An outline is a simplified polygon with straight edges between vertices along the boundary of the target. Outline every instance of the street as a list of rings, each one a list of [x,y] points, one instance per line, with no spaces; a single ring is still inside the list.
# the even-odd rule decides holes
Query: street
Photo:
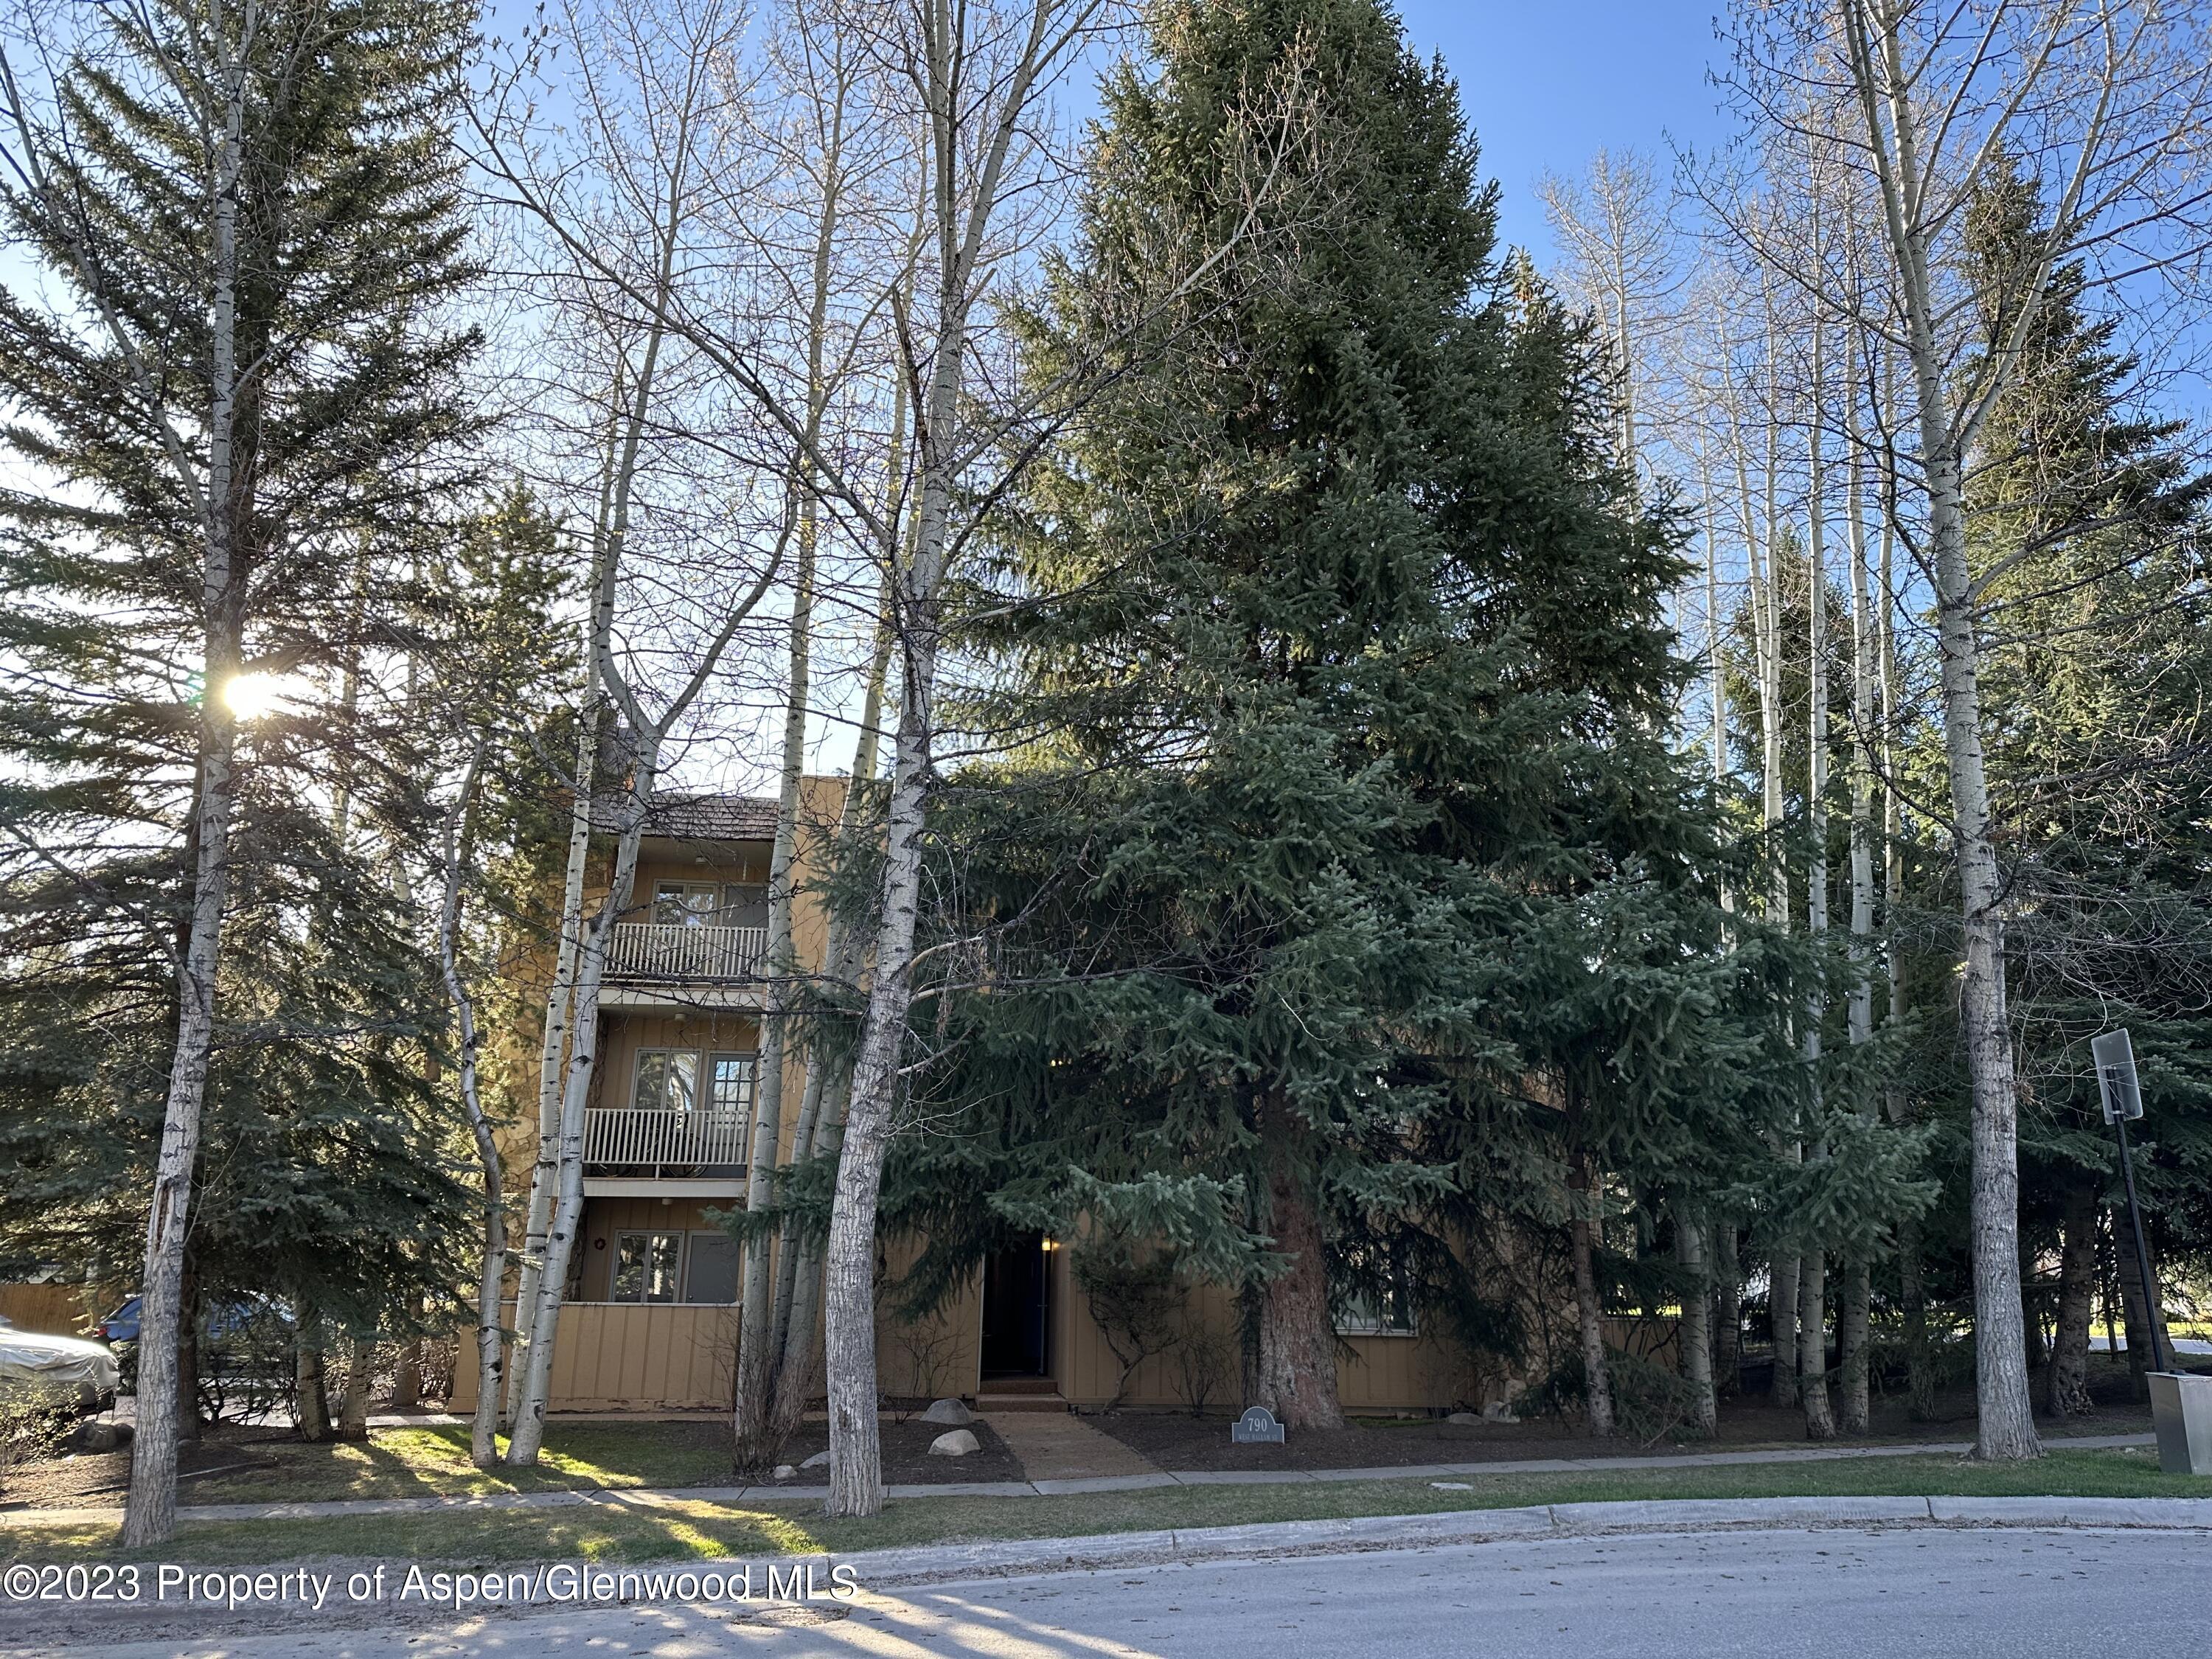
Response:
[[[225,1623],[220,1633],[170,1626],[166,1640],[129,1640],[117,1626],[75,1627],[69,1647],[26,1647],[23,1626],[4,1626],[0,1649],[169,1658],[457,1659],[623,1653],[678,1659],[722,1653],[782,1659],[984,1655],[998,1659],[1255,1659],[1382,1653],[1392,1659],[1471,1655],[1496,1659],[1567,1654],[1767,1657],[1779,1642],[1826,1659],[1940,1654],[1962,1659],[2106,1654],[2202,1636],[2212,1539],[2191,1532],[1949,1530],[1925,1528],[1614,1535],[986,1579],[859,1596],[842,1612],[793,1612],[770,1620],[675,1607],[530,1613],[382,1626]]]

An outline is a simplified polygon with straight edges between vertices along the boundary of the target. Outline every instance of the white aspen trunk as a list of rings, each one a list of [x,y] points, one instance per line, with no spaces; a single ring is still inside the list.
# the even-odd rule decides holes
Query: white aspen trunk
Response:
[[[1787,860],[1783,847],[1785,806],[1783,750],[1778,531],[1776,495],[1780,447],[1775,332],[1770,304],[1767,338],[1768,400],[1765,419],[1764,558],[1759,537],[1746,537],[1756,638],[1762,744],[1762,818],[1768,873],[1767,908],[1770,921],[1785,931],[1790,925],[1791,900]],[[1773,1350],[1771,1397],[1776,1406],[1793,1409],[1797,1404],[1797,1339],[1798,1265],[1795,1257],[1779,1251],[1770,1261],[1769,1305]],[[1776,1157],[1792,1161],[1795,1149],[1786,1139],[1777,1139]]]
[[[581,935],[574,994],[574,1016],[563,1096],[559,1153],[560,1182],[547,1237],[533,1325],[536,1335],[526,1360],[521,1407],[512,1425],[507,1462],[514,1467],[533,1467],[542,1445],[559,1319],[583,1205],[583,1136],[599,1047],[599,1006],[608,950],[616,922],[629,906],[658,760],[659,732],[645,733],[629,787],[607,896]]]
[[[812,263],[813,288],[808,322],[805,437],[794,460],[793,489],[799,492],[799,549],[789,626],[789,675],[780,776],[778,813],[771,853],[767,960],[769,975],[764,1004],[745,1200],[748,1212],[757,1215],[772,1202],[780,1164],[790,988],[798,969],[792,946],[793,874],[811,686],[811,640],[818,509],[811,458],[817,451],[826,397],[823,361],[833,249],[839,221],[843,91],[842,80],[828,114],[822,203]],[[775,1382],[781,1369],[776,1328],[788,1326],[788,1300],[779,1297],[779,1256],[789,1257],[757,1231],[744,1249],[733,1428],[734,1469],[746,1477],[772,1472],[782,1440],[773,1408]]]
[[[1850,825],[1850,936],[1853,968],[1847,1014],[1848,1041],[1856,1050],[1872,1040],[1874,903],[1873,866],[1875,699],[1875,636],[1867,581],[1863,448],[1856,426],[1856,392],[1849,405],[1854,412],[1848,520],[1853,662],[1852,799]],[[1838,1427],[1845,1435],[1863,1436],[1869,1428],[1870,1262],[1863,1251],[1854,1254],[1845,1267],[1846,1282],[1838,1321]]]
[[[550,994],[540,1062],[557,1064],[561,1039],[568,1045],[550,1170],[545,1141],[550,1075],[541,1069],[539,1167],[533,1174],[531,1223],[546,1211],[536,1252],[526,1246],[525,1277],[535,1279],[519,1288],[508,1462],[533,1466],[542,1437],[551,1361],[573,1236],[582,1206],[583,1097],[577,1094],[580,1076],[589,1081],[599,1039],[598,994],[615,918],[629,897],[627,884],[611,893],[602,913],[588,1005],[584,994],[587,948],[580,917],[582,873],[588,859],[591,806],[595,789],[599,692],[623,703],[633,725],[635,771],[624,786],[638,822],[623,833],[633,878],[635,835],[652,792],[659,743],[693,700],[727,642],[727,628],[657,725],[647,722],[611,660],[614,617],[640,449],[651,410],[674,283],[695,112],[688,102],[679,114],[667,177],[665,218],[659,227],[653,303],[635,380],[627,401],[619,366],[614,380],[599,504],[593,530],[592,604],[584,628],[588,667],[563,914],[564,947],[572,888],[578,921],[565,1001],[569,1015],[565,1032],[555,1032],[560,988]]]
[[[244,140],[246,40],[233,44],[221,19],[213,34],[219,49],[236,48],[221,66],[224,106],[213,182],[210,402],[207,416],[208,459],[203,501],[204,544],[200,601],[204,640],[197,790],[188,839],[193,884],[190,918],[178,984],[179,1018],[150,1202],[142,1279],[137,1409],[122,1545],[139,1549],[170,1540],[174,1531],[185,1255],[215,1018],[221,934],[227,908],[235,780],[236,724],[224,692],[240,670],[242,607],[235,534],[246,514],[253,480],[234,452],[240,398],[237,356],[239,285],[238,220]]]
[[[1717,1419],[1713,1370],[1711,1307],[1711,1289],[1702,1226],[1695,1211],[1679,1204],[1675,1207],[1677,1255],[1685,1277],[1678,1340],[1682,1377],[1693,1392],[1692,1420],[1702,1432],[1709,1436],[1716,1430]]]
[[[545,1240],[559,1180],[558,1159],[561,1087],[582,918],[600,718],[597,665],[600,643],[588,622],[586,628],[586,682],[581,702],[568,842],[564,872],[554,976],[546,998],[539,1060],[537,1152],[532,1169],[515,1310],[514,1364],[509,1370],[505,1410],[510,1422],[520,1405],[520,1380],[533,1333]]]
[[[1579,1350],[1585,1370],[1587,1423],[1592,1437],[1611,1437],[1616,1425],[1602,1322],[1602,1309],[1595,1276],[1597,1227],[1594,1213],[1594,1187],[1586,1155],[1577,1149],[1571,1152],[1568,1175],[1571,1203],[1570,1245]]]
[[[951,551],[951,501],[963,461],[962,398],[975,280],[988,258],[985,241],[1012,144],[1057,55],[1069,49],[1090,8],[1060,0],[1033,0],[1020,57],[990,95],[961,83],[971,17],[949,0],[929,0],[922,13],[921,76],[930,126],[928,224],[937,246],[936,341],[916,411],[920,486],[915,550],[903,571],[894,544],[880,550],[895,581],[902,672],[872,979],[846,1121],[824,1265],[824,1340],[830,1446],[829,1515],[878,1514],[883,1504],[872,1284],[877,1205],[892,1121],[909,1007],[925,820],[934,764],[935,674],[941,637],[941,590]],[[963,192],[963,163],[975,170]]]
[[[797,1426],[810,1400],[818,1360],[823,1302],[823,1246],[788,1224],[781,1242],[775,1346],[777,1369],[772,1412],[784,1439]],[[880,626],[865,690],[854,755],[837,831],[838,845],[848,848],[861,832],[865,795],[878,769],[884,685],[893,640],[888,623]],[[793,1146],[795,1162],[828,1154],[840,1145],[851,1079],[848,1071],[833,1079],[830,1066],[811,1059]],[[865,931],[840,918],[833,922],[825,946],[824,973],[833,985],[855,983],[862,964]],[[906,415],[903,396],[895,400],[888,521],[896,525],[896,498],[902,482],[900,446]]]
[[[1808,710],[1806,821],[1808,848],[1806,927],[1817,951],[1825,945],[1829,922],[1826,794],[1829,786],[1829,702],[1826,573],[1825,330],[1815,321],[1812,338],[1813,404],[1808,425]],[[1803,1251],[1800,1272],[1799,1389],[1808,1439],[1832,1439],[1836,1431],[1826,1374],[1826,1250],[1817,1244]],[[1811,1160],[1826,1161],[1826,1144],[1818,1127],[1823,1109],[1820,1073],[1826,1006],[1826,965],[1816,959],[1814,984],[1809,994],[1801,1047],[1805,1063],[1805,1099],[1812,1118]]]
[[[2027,1364],[2018,1251],[2017,1093],[2006,1000],[2003,899],[1990,829],[1979,701],[1978,621],[1966,547],[1961,433],[1950,410],[1928,236],[1917,193],[1923,178],[1917,129],[1896,12],[1885,4],[1853,7],[1849,16],[1853,71],[1884,196],[1885,228],[1895,270],[1916,398],[1937,614],[1942,706],[1965,949],[1959,1004],[1972,1096],[1970,1139],[1978,1456],[2012,1461],[2039,1455]]]
[[[915,637],[911,621],[905,653],[906,671],[887,819],[884,891],[870,993],[851,1091],[824,1260],[824,1347],[831,1444],[830,1490],[825,1510],[831,1515],[863,1516],[879,1513],[883,1504],[875,1345],[873,1280],[876,1206],[887,1146],[910,994],[909,975],[920,889],[921,836],[926,803],[935,640]]]

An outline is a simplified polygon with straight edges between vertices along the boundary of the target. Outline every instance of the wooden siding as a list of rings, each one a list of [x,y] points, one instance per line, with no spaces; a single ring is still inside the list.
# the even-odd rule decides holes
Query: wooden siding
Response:
[[[1426,1335],[1344,1337],[1340,1348],[1338,1383],[1340,1401],[1347,1411],[1446,1410],[1471,1402],[1474,1378],[1465,1356],[1455,1344]],[[1051,1371],[1062,1395],[1085,1407],[1103,1407],[1115,1396],[1121,1367],[1072,1277],[1067,1251],[1053,1255]],[[1242,1356],[1234,1297],[1220,1285],[1194,1285],[1188,1304],[1212,1352],[1205,1397],[1209,1410],[1240,1408]],[[1194,1387],[1179,1355],[1146,1358],[1133,1376],[1123,1404],[1150,1408],[1189,1408]]]
[[[732,1364],[738,1315],[733,1306],[577,1303],[563,1306],[559,1322],[550,1391],[552,1409],[558,1411],[653,1411],[730,1408],[733,1401]],[[447,1409],[465,1414],[476,1405],[476,1379],[472,1352],[464,1352]]]
[[[16,1283],[0,1284],[0,1314],[24,1331],[69,1335],[82,1334],[109,1310],[112,1301],[79,1284],[50,1283],[39,1284]]]

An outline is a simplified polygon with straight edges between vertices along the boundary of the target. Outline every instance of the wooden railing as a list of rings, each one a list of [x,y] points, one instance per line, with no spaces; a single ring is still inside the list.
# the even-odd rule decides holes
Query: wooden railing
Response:
[[[614,928],[605,970],[609,978],[690,981],[735,981],[754,976],[766,951],[766,928],[618,922]]]
[[[735,1168],[744,1163],[747,1123],[743,1115],[726,1110],[678,1111],[653,1109],[592,1109],[586,1112],[584,1163],[587,1168],[666,1170],[714,1167]]]

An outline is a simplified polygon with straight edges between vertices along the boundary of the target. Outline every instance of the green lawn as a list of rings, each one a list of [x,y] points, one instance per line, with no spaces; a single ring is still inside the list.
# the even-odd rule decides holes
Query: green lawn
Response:
[[[716,1420],[684,1422],[576,1422],[550,1425],[537,1468],[476,1469],[469,1461],[469,1431],[465,1425],[375,1430],[367,1443],[313,1445],[285,1442],[254,1446],[252,1455],[274,1464],[189,1481],[180,1500],[188,1504],[273,1502],[420,1496],[478,1496],[489,1493],[560,1489],[610,1489],[733,1484],[728,1425]]]
[[[2212,1496],[2212,1480],[2161,1474],[2148,1449],[2054,1451],[2033,1464],[1987,1466],[1947,1457],[1889,1457],[1797,1464],[1464,1478],[1470,1491],[1439,1490],[1425,1479],[1281,1486],[1194,1487],[1062,1497],[994,1499],[957,1497],[896,1500],[873,1520],[829,1522],[811,1502],[737,1505],[691,1502],[646,1510],[606,1508],[380,1516],[186,1524],[176,1541],[141,1553],[139,1559],[210,1564],[259,1564],[326,1556],[485,1564],[550,1559],[625,1562],[820,1551],[842,1552],[946,1541],[1085,1535],[1132,1530],[1440,1511],[1589,1500],[1774,1496],[1906,1495]],[[116,1549],[112,1525],[0,1528],[0,1551],[12,1559],[131,1559]]]

